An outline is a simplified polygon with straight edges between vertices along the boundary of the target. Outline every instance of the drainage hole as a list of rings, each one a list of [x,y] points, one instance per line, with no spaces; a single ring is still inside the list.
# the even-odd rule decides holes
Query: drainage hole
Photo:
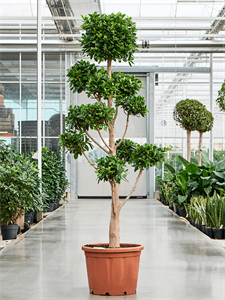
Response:
[[[107,296],[109,296],[109,293],[107,292],[104,294]]]
[[[127,295],[127,292],[125,290],[124,295]]]

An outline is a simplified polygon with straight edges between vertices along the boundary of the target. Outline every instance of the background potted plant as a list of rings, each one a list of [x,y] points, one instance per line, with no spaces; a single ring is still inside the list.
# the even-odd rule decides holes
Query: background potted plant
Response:
[[[190,163],[191,153],[191,131],[199,131],[199,144],[198,161],[198,165],[202,164],[201,163],[201,152],[202,137],[203,133],[212,129],[213,123],[213,116],[206,108],[202,103],[197,100],[193,99],[186,99],[178,102],[175,106],[173,113],[173,118],[181,127],[187,131],[187,159]]]
[[[8,153],[8,156],[1,156],[0,175],[0,217],[1,231],[4,239],[13,239],[17,237],[18,226],[16,223],[19,217],[24,214],[24,212],[32,210],[35,208],[42,209],[41,205],[40,184],[40,180],[38,176],[38,170],[35,166],[34,162],[20,154],[9,150],[9,147],[3,146],[1,153]]]
[[[80,93],[84,90],[89,97],[93,96],[96,102],[92,104],[70,107],[68,115],[65,120],[66,124],[65,133],[60,136],[61,145],[69,149],[76,159],[83,154],[95,170],[99,181],[108,181],[111,187],[112,200],[111,205],[111,213],[109,233],[109,243],[97,245],[88,245],[81,247],[85,251],[87,266],[90,292],[96,294],[122,295],[136,293],[138,270],[140,253],[144,246],[139,245],[120,244],[120,211],[135,190],[143,170],[155,165],[164,159],[164,152],[167,148],[162,149],[148,144],[140,145],[130,140],[126,140],[125,137],[131,115],[145,117],[147,112],[145,98],[136,94],[141,88],[141,81],[132,75],[127,75],[120,72],[116,73],[111,72],[112,61],[127,62],[131,65],[133,61],[133,53],[137,50],[136,37],[136,25],[130,18],[120,13],[107,15],[96,13],[83,17],[84,21],[81,27],[86,32],[82,34],[81,44],[83,48],[83,53],[98,62],[107,61],[107,71],[103,68],[99,69],[87,61],[79,60],[68,72],[69,82],[72,91]],[[138,171],[137,179],[129,195],[121,203],[119,197],[119,189],[121,180],[126,180],[127,172],[127,163],[134,167],[134,171]],[[120,107],[126,115],[126,124],[123,137],[119,140],[115,141],[115,131],[114,126],[118,115]],[[85,152],[93,148],[93,142],[97,145],[107,154],[93,162]],[[89,129],[96,130],[103,144],[98,143],[90,134]],[[101,129],[108,130],[109,144],[104,140],[101,133]],[[107,272],[107,263],[110,259],[110,272]]]
[[[42,188],[45,195],[45,199],[47,206],[47,211],[52,211],[58,207],[61,199],[65,199],[64,193],[69,184],[66,174],[65,166],[61,156],[61,153],[57,153],[47,149],[47,147],[42,149]]]

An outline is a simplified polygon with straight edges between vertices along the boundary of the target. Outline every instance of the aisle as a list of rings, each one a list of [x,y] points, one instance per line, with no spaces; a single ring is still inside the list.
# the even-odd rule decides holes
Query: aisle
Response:
[[[58,300],[77,299],[82,300],[119,299],[146,300],[150,299],[159,300],[189,299],[194,300],[205,299],[225,300],[225,250],[213,246],[208,238],[185,222],[180,221],[178,217],[156,200],[131,200],[123,207],[121,215],[121,242],[139,243],[145,245],[141,257],[138,287],[136,295],[115,297],[89,295],[84,254],[81,250],[81,244],[108,241],[108,228],[110,212],[110,200],[81,200],[72,200],[34,228],[12,245],[0,252],[0,300]]]

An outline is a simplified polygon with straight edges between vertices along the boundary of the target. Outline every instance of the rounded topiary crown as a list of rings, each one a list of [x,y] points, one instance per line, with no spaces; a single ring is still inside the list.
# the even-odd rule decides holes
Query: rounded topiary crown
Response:
[[[173,113],[173,117],[174,119],[180,126],[182,128],[189,131],[199,131],[199,121],[206,110],[205,105],[204,105],[200,102],[198,100],[192,99],[186,99],[178,102],[175,107]]]
[[[96,12],[87,16],[82,16],[84,22],[81,27],[81,28],[85,30],[86,32],[82,34],[82,38],[80,41],[83,47],[82,52],[92,58],[99,63],[105,61],[109,59],[122,61],[127,61],[131,65],[133,62],[133,53],[137,50],[136,37],[136,26],[131,17],[127,17],[125,14],[119,13],[115,14],[113,13],[109,15],[103,14],[99,14]]]

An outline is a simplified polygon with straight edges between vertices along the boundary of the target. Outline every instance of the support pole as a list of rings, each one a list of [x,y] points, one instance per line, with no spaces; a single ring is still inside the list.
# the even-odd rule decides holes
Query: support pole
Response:
[[[59,107],[60,117],[60,136],[63,132],[63,103],[62,86],[62,54],[60,54],[60,103]],[[61,158],[63,159],[63,153],[62,149],[64,148],[60,147],[57,149],[59,150],[61,154]]]
[[[22,70],[21,53],[19,53],[19,72],[20,76],[19,91],[20,110],[20,114],[19,129],[19,151],[21,154],[22,150],[22,123],[21,119],[22,121],[22,112],[21,114],[22,106],[22,86],[21,84],[22,78],[21,74]],[[26,144],[26,141],[25,142]]]
[[[71,166],[70,174],[71,182],[70,188],[71,194],[71,199],[77,199],[78,197],[78,164],[77,160],[74,159],[73,154],[70,154],[71,162],[70,166]],[[69,92],[70,98],[70,103],[68,99],[68,104],[72,105],[73,106],[78,104],[78,93],[72,93],[71,91]],[[77,58],[75,53],[74,55],[70,55],[70,63],[69,68],[77,62]]]
[[[41,179],[42,173],[42,163],[41,158],[42,153],[41,134],[41,117],[42,119],[41,112],[41,0],[37,0],[37,132],[38,158],[38,162],[39,176]]]
[[[43,121],[42,130],[43,142],[43,146],[44,148],[46,143],[45,142],[46,137],[45,139],[45,53],[43,53]]]
[[[213,55],[214,54],[210,53],[210,76],[209,80],[210,88],[210,112],[213,113]],[[212,162],[213,160],[213,132],[211,129],[209,137],[209,158]]]
[[[71,67],[70,62],[70,54],[65,52],[65,67],[64,65],[65,71],[64,69],[65,76],[64,80],[65,94],[65,117],[69,116],[68,115],[68,108],[70,104],[70,90],[69,86],[67,82],[67,69],[69,69]],[[71,182],[71,175],[70,177],[71,169],[71,154],[69,153],[65,153],[65,168],[67,176],[68,181]],[[71,187],[69,186],[66,191],[67,195],[67,199],[70,199],[71,197]]]
[[[155,142],[154,120],[155,116],[155,103],[154,99],[155,79],[155,74],[153,73],[148,73],[147,76],[147,106],[149,113],[148,111],[147,118],[147,143],[150,144],[154,144]],[[151,167],[147,172],[147,198],[154,198],[155,184],[155,167]]]

